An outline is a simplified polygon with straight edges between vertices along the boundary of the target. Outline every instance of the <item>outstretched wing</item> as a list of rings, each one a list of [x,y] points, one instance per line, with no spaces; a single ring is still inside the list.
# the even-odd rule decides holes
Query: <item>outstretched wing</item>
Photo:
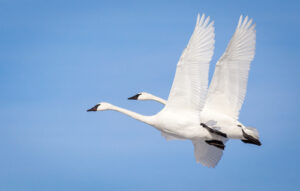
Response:
[[[205,17],[204,13],[200,19],[200,15],[198,14],[197,22],[193,33],[191,37],[187,46],[183,52],[177,65],[175,77],[173,83],[166,106],[166,109],[173,108],[171,109],[179,110],[184,109],[193,110],[197,112],[200,112],[204,104],[205,99],[207,91],[208,81],[208,77],[209,63],[212,57],[214,49],[214,29],[213,22],[209,22],[209,17]]]
[[[216,65],[215,71],[208,92],[207,99],[205,105],[205,110],[207,109],[214,112],[219,112],[227,115],[236,119],[238,119],[240,109],[243,103],[246,92],[248,77],[248,72],[250,68],[250,64],[254,57],[255,51],[256,33],[255,28],[255,24],[252,25],[252,19],[248,21],[248,17],[243,18],[241,15],[238,25],[234,34],[224,54],[219,60]]]
[[[217,165],[221,158],[223,154],[223,150],[210,145],[209,145],[202,140],[198,140],[200,141],[193,141],[194,147],[194,155],[197,163],[200,163],[205,166],[210,167],[214,167]]]

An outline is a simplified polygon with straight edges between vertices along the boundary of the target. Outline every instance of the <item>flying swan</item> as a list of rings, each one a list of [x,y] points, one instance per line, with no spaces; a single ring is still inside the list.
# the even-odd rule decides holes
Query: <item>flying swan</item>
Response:
[[[255,25],[251,25],[253,21],[241,16],[236,30],[225,52],[216,65],[215,72],[208,91],[208,72],[209,66],[214,50],[214,29],[213,22],[209,22],[209,17],[201,16],[198,14],[196,26],[187,46],[183,52],[177,65],[175,77],[172,86],[169,97],[167,101],[155,96],[151,96],[145,99],[151,99],[165,104],[165,107],[155,115],[151,116],[145,116],[113,105],[108,103],[101,102],[87,111],[93,111],[114,110],[125,114],[133,118],[148,124],[159,130],[167,140],[180,139],[188,139],[193,142],[196,161],[208,167],[215,167],[221,158],[224,150],[227,139],[239,139],[246,143],[260,145],[258,133],[254,128],[246,127],[238,121],[239,111],[243,102],[246,91],[248,71],[255,52]],[[137,94],[130,99],[137,99],[141,96]]]

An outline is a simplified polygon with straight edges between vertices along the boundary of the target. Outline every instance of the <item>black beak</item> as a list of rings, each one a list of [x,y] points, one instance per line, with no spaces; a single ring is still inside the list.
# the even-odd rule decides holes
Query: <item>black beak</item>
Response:
[[[138,98],[141,94],[140,93],[133,96],[128,98],[128,100],[137,100]]]
[[[97,111],[97,109],[100,104],[98,104],[96,105],[90,109],[87,110],[87,112],[93,111]]]

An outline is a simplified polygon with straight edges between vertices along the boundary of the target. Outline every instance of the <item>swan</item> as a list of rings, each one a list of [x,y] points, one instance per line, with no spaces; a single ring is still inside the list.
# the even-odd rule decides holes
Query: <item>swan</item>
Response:
[[[215,167],[218,163],[222,156],[226,141],[230,138],[241,139],[250,142],[249,139],[257,137],[255,133],[245,134],[246,128],[233,117],[229,117],[221,111],[216,114],[203,115],[202,110],[209,112],[218,107],[210,107],[211,104],[215,104],[215,100],[224,97],[206,98],[208,93],[208,96],[214,95],[211,89],[208,91],[208,72],[209,66],[214,50],[214,21],[210,22],[210,18],[198,14],[196,26],[187,46],[184,50],[177,65],[175,76],[167,102],[165,102],[161,99],[155,99],[164,102],[166,106],[159,112],[152,116],[146,116],[102,101],[86,111],[97,111],[112,110],[120,112],[142,122],[152,126],[161,132],[164,137],[168,140],[176,139],[191,140],[194,146],[194,153],[196,161],[208,167]],[[249,27],[252,22],[247,22],[247,17],[243,20],[241,16],[236,33],[239,37],[237,45],[236,42],[231,43],[233,47],[228,53],[229,57],[228,63],[239,54],[244,53],[238,49],[244,44],[239,41],[250,36],[247,31],[254,31],[254,47],[255,45],[255,34],[254,27]],[[237,131],[233,134],[226,130],[231,128],[232,121],[237,122],[240,131]],[[223,77],[215,78],[214,76],[213,80],[222,83]],[[225,69],[221,64],[220,69],[226,70],[229,66],[225,65]],[[249,137],[241,136],[242,132]],[[214,88],[214,91],[218,91],[218,88]],[[224,60],[226,61],[226,50]],[[223,71],[219,71],[221,74]],[[248,60],[252,61],[247,57]]]
[[[223,135],[236,139],[240,139],[245,143],[254,144],[260,146],[259,136],[258,132],[255,128],[245,127],[242,123],[238,121],[239,113],[245,97],[247,85],[248,73],[252,59],[253,61],[255,50],[255,24],[251,25],[253,21],[247,17],[243,20],[241,16],[236,30],[225,52],[217,63],[211,84],[210,85],[205,105],[201,113],[202,126],[211,128],[223,133]],[[165,104],[167,101],[161,98],[146,92],[141,92],[127,99],[134,100],[153,100]]]

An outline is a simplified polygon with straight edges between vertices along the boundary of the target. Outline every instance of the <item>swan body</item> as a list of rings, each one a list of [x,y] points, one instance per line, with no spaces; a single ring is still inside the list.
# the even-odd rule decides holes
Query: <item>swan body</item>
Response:
[[[176,112],[165,111],[163,110],[157,114],[154,119],[155,123],[153,126],[165,133],[176,136],[182,139],[191,139],[189,140],[198,139],[212,139],[214,134],[210,134],[207,130],[203,128],[199,128],[199,118],[196,114],[189,111],[179,111],[175,113]]]
[[[259,139],[258,132],[253,128],[246,127],[240,122],[229,117],[229,116],[219,113],[202,112],[200,117],[202,121],[206,121],[211,123],[208,123],[208,124],[218,129],[227,134],[228,137],[232,139],[244,139],[242,131],[242,129],[248,134],[258,139]],[[164,99],[147,92],[141,92],[127,99],[136,100],[149,100],[158,102],[164,105],[168,101]],[[216,122],[214,122],[214,121],[218,121],[218,126],[214,126]],[[214,120],[212,121],[212,117],[210,116],[214,116]],[[169,139],[172,140],[174,139]]]
[[[226,141],[230,138],[241,139],[247,137],[246,142],[250,142],[255,139],[250,134],[246,134],[242,129],[248,130],[242,124],[237,121],[237,113],[235,110],[240,110],[241,104],[237,105],[234,101],[242,99],[245,93],[244,88],[239,97],[233,96],[233,103],[229,98],[231,92],[235,93],[239,91],[236,87],[241,84],[237,82],[227,90],[228,83],[234,83],[227,79],[229,74],[237,68],[234,64],[232,67],[232,61],[244,61],[239,56],[244,54],[245,50],[239,50],[240,47],[246,46],[246,49],[254,49],[246,43],[239,41],[249,41],[253,44],[253,38],[249,40],[248,37],[252,35],[254,27],[250,28],[251,22],[249,24],[247,16],[244,20],[241,17],[235,34],[228,46],[226,51],[217,64],[214,76],[208,91],[208,74],[209,66],[214,50],[214,23],[209,21],[209,17],[198,15],[195,28],[187,46],[184,50],[178,62],[174,79],[170,93],[167,101],[158,97],[143,92],[128,99],[150,100],[154,100],[166,105],[163,109],[155,115],[151,116],[145,116],[108,103],[102,102],[87,111],[94,111],[113,110],[127,115],[131,117],[154,127],[168,140],[181,139],[186,139],[191,140],[194,146],[194,152],[196,161],[208,167],[215,167],[218,163],[222,156]],[[241,70],[244,74],[248,75],[247,63],[252,61],[251,55],[245,57],[244,67],[246,71]],[[245,79],[245,76],[240,76],[236,71],[233,80]],[[231,110],[227,108],[232,106],[231,104],[236,104],[233,112],[228,114]],[[221,108],[215,105],[221,103]],[[225,105],[221,100],[225,100]],[[255,40],[255,31],[254,33],[254,42]],[[240,83],[244,85],[247,83]],[[222,133],[223,130],[226,134]]]

